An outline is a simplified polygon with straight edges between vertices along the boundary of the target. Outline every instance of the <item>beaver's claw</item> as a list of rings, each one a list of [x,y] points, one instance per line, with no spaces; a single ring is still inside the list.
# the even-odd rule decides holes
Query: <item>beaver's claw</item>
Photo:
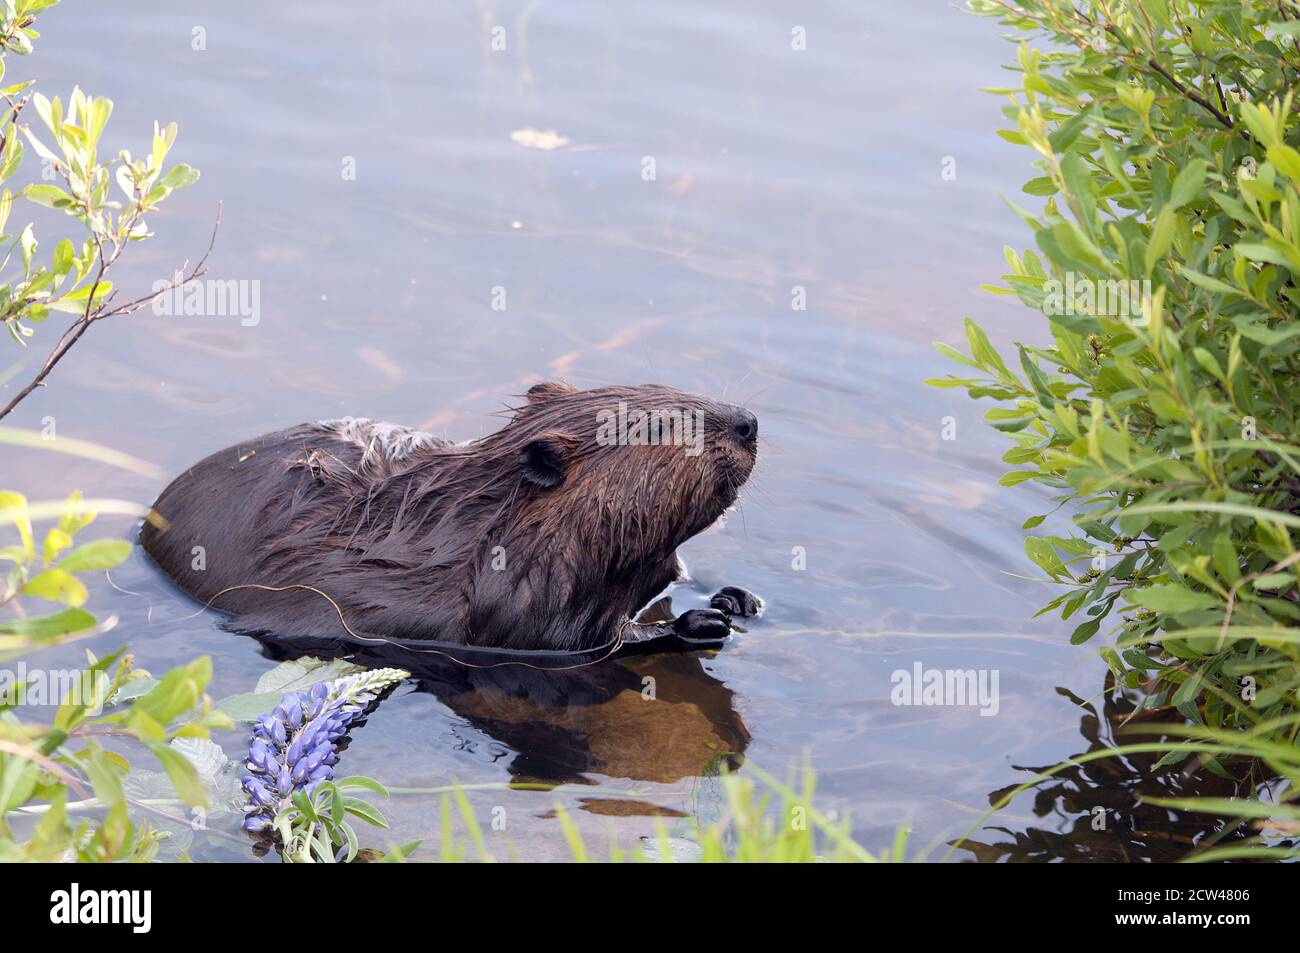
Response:
[[[677,618],[674,623],[674,631],[678,637],[691,641],[706,641],[717,642],[725,640],[731,633],[730,619],[727,614],[714,608],[689,610]]]
[[[710,601],[711,607],[721,611],[729,616],[739,616],[747,618],[759,615],[763,607],[762,600],[752,593],[738,587],[728,586],[721,589],[713,595]]]

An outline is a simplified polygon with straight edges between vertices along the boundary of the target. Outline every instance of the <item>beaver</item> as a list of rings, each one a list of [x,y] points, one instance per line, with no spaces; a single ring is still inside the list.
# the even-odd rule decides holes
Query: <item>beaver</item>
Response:
[[[346,641],[348,636],[517,650],[570,652],[667,635],[700,644],[727,639],[733,616],[757,614],[762,603],[746,590],[727,586],[709,606],[651,626],[633,621],[635,613],[684,573],[676,547],[715,522],[733,504],[756,463],[758,427],[756,415],[744,408],[658,385],[580,389],[550,381],[530,387],[500,431],[460,444],[408,427],[351,417],[294,426],[215,453],[174,479],[152,507],[162,519],[144,524],[140,542],[156,564],[193,598],[231,615],[226,627],[250,634],[297,640]]]

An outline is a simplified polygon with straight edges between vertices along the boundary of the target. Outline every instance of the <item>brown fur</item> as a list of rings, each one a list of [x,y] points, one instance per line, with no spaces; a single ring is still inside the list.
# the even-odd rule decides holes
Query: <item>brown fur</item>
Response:
[[[343,633],[335,608],[319,595],[303,591],[221,590],[245,584],[312,586],[330,595],[352,628],[370,635],[506,648],[579,650],[602,644],[678,575],[677,546],[714,522],[734,500],[756,460],[756,419],[741,408],[656,385],[578,391],[561,384],[536,385],[502,430],[460,446],[415,431],[336,422],[294,427],[212,455],[176,479],[160,496],[154,509],[171,524],[164,532],[146,524],[141,541],[154,560],[188,593],[236,616],[235,628],[289,638],[337,638]],[[703,453],[692,457],[683,446],[601,446],[597,440],[597,413],[615,410],[621,400],[633,411],[701,411],[704,420]],[[196,568],[195,547],[203,547],[204,569]],[[492,568],[504,553],[505,568]]]

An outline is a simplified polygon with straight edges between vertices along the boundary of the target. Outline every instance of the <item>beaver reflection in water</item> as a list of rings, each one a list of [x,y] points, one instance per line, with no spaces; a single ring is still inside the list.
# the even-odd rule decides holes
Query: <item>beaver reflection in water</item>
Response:
[[[602,777],[667,784],[739,769],[751,738],[732,689],[706,669],[700,652],[659,651],[645,645],[600,664],[549,669],[519,664],[468,666],[434,653],[413,653],[389,646],[347,646],[322,653],[319,642],[259,636],[264,656],[276,662],[319,654],[346,658],[367,668],[404,667],[410,670],[413,691],[433,695],[454,716],[450,728],[438,733],[461,754],[504,764],[512,779],[550,783],[599,784]],[[390,742],[401,746],[409,741],[427,765],[426,721],[423,715],[405,719],[399,716],[386,722]],[[642,801],[620,801],[627,812],[641,813]],[[665,614],[669,599],[660,600],[648,611]],[[588,798],[586,808],[599,813],[611,806],[597,807]]]
[[[633,614],[682,574],[675,548],[716,521],[737,497],[757,458],[757,419],[746,409],[657,385],[586,390],[549,382],[532,387],[502,430],[462,445],[404,427],[351,418],[300,425],[219,452],[194,465],[164,490],[154,506],[167,528],[145,524],[141,542],[158,565],[192,596],[234,616],[232,629],[295,639],[342,640],[351,631],[379,637],[509,649],[578,651],[662,633],[705,642],[727,637],[732,614],[755,614],[759,602],[743,590],[727,587],[705,608],[650,627],[633,621]]]

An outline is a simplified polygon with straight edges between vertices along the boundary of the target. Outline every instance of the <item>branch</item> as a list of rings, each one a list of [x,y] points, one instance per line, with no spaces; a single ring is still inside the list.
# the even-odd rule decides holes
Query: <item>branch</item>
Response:
[[[1229,116],[1200,95],[1180,82],[1152,57],[1147,60],[1147,64],[1181,95],[1208,111],[1215,119],[1227,129],[1232,130],[1236,129],[1234,122]],[[1244,130],[1238,130],[1248,141],[1252,137]]]
[[[214,246],[221,221],[221,206],[219,202],[214,226],[208,249],[190,274],[173,280],[160,289],[126,304],[112,309],[107,309],[107,302],[102,303],[98,309],[94,309],[95,293],[105,274],[121,254],[121,247],[106,261],[103,255],[103,246],[100,244],[100,264],[87,301],[86,311],[66,330],[34,378],[15,395],[0,411],[0,419],[4,418],[24,399],[39,387],[57,364],[95,322],[111,317],[131,313],[138,310],[166,292],[189,283],[204,274],[206,262]],[[177,273],[183,272],[184,266]]]
[[[11,128],[0,136],[0,148],[4,147],[10,134],[16,130],[16,122],[21,112],[28,102],[30,97],[24,97],[16,102],[12,101],[5,97],[11,108],[11,113],[5,125]]]
[[[97,313],[91,318],[92,322],[111,317],[133,313],[139,310],[167,292],[177,287],[182,287],[206,273],[206,262],[213,249],[221,222],[221,206],[219,202],[213,230],[208,248],[189,275],[183,275],[187,262],[176,272],[177,277],[159,289],[118,307]]]
[[[62,782],[84,798],[89,791],[87,785],[78,777],[66,768],[38,750],[30,746],[6,740],[0,738],[0,750],[36,764],[43,770],[58,777]]]

